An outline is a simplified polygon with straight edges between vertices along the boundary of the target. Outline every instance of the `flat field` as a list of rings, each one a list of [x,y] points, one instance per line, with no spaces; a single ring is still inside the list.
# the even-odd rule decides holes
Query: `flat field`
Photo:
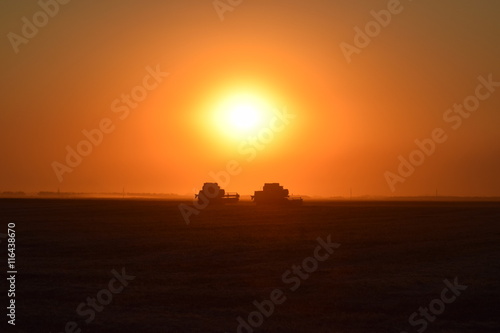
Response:
[[[307,202],[301,207],[264,207],[247,203],[207,208],[191,218],[189,225],[185,223],[178,208],[179,202],[156,200],[67,199],[1,199],[0,233],[6,234],[8,222],[15,222],[16,242],[16,327],[6,324],[7,300],[2,295],[2,332],[155,332],[238,332],[269,332],[364,332],[500,332],[500,202]],[[6,271],[7,253],[6,238],[0,238],[2,270]],[[318,243],[318,237],[328,243],[328,238],[339,247],[329,250]],[[8,286],[3,278],[1,294],[6,295]],[[450,291],[449,284],[461,285]],[[254,301],[264,306],[260,312]],[[115,275],[128,275],[120,281]],[[430,307],[426,315],[419,313]],[[408,319],[415,313],[412,324]]]

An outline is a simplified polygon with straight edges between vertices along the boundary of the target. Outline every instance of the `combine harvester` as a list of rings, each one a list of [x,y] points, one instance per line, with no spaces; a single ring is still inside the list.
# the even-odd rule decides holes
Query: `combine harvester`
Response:
[[[265,183],[262,191],[255,191],[253,196],[251,197],[257,205],[264,204],[279,205],[277,204],[300,205],[303,203],[303,199],[300,197],[290,197],[288,189],[285,189],[277,183]]]
[[[240,195],[237,193],[225,193],[225,190],[219,187],[218,183],[204,183],[202,188],[197,195],[195,193],[195,199],[198,199],[198,203],[201,205],[208,200],[210,204],[217,204],[234,203],[238,203]]]

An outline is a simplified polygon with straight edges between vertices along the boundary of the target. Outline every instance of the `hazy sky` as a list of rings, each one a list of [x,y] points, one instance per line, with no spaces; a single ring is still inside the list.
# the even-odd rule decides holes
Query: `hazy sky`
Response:
[[[429,0],[374,1],[288,0],[222,0],[215,3],[211,0],[145,1],[141,0],[73,1],[43,1],[4,1],[0,3],[2,42],[0,104],[0,146],[1,162],[0,191],[56,191],[115,192],[125,187],[130,192],[192,193],[206,181],[212,181],[211,172],[232,171],[225,189],[247,194],[261,188],[264,182],[280,182],[293,193],[329,196],[348,195],[351,187],[354,195],[432,195],[437,188],[442,195],[500,195],[500,113],[500,87],[494,85],[500,81],[500,5],[499,1]],[[235,116],[230,107],[260,115],[260,121],[252,128],[252,113]],[[67,159],[68,148],[83,156]],[[417,166],[400,166],[402,157]],[[420,154],[415,139],[424,143]]]

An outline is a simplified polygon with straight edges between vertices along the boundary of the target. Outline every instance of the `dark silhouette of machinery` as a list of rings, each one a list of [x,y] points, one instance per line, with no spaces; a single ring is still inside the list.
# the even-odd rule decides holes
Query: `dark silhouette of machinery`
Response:
[[[253,196],[251,196],[252,200],[257,204],[289,204],[300,205],[303,201],[301,197],[290,197],[288,189],[285,189],[277,183],[265,183],[262,191],[255,191]]]
[[[236,193],[226,193],[224,189],[221,189],[218,183],[204,183],[202,188],[197,195],[195,193],[195,200],[197,197],[199,205],[208,201],[211,204],[216,204],[235,203],[239,201],[240,194]]]

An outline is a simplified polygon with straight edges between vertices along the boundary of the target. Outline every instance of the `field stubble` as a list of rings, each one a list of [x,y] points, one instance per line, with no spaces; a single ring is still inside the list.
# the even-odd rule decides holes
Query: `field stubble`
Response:
[[[101,200],[2,199],[0,204],[4,229],[8,222],[16,222],[18,267],[17,328],[29,332],[62,332],[67,321],[76,321],[84,332],[236,332],[238,316],[246,317],[255,308],[252,302],[265,300],[273,289],[281,288],[287,298],[255,332],[417,332],[408,324],[408,316],[437,297],[443,288],[443,280],[456,278],[469,287],[427,328],[426,332],[500,332],[498,309],[500,266],[500,202],[310,202],[300,207],[260,207],[245,203],[205,209],[186,226],[177,208],[178,202],[155,200]],[[88,324],[75,311],[79,303],[106,286],[112,269],[122,268],[137,278]],[[282,273],[312,254],[318,237],[328,237],[342,245],[293,292],[282,282]]]

